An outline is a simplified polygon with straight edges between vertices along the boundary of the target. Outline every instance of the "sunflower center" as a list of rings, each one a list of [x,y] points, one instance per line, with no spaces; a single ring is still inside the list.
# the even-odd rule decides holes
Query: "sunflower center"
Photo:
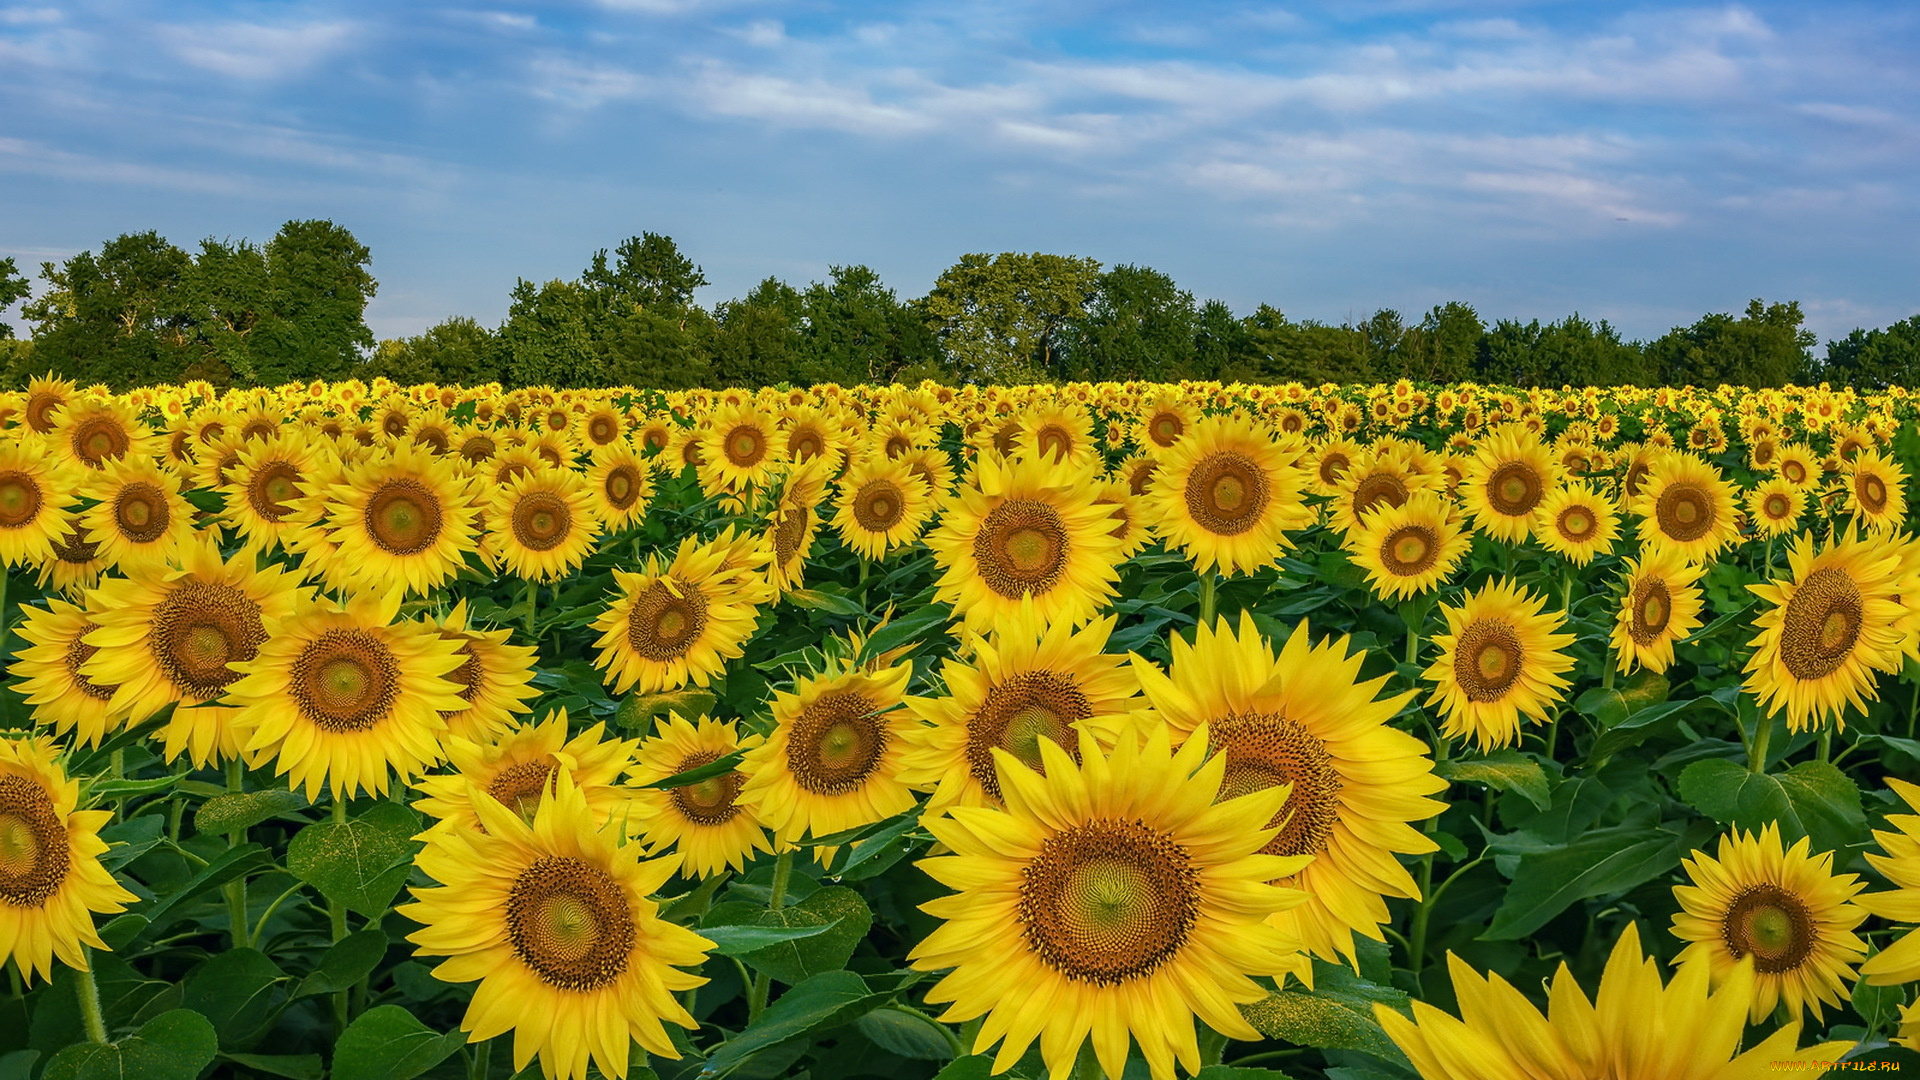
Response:
[[[31,397],[24,412],[29,427],[37,433],[44,434],[50,433],[53,427],[52,413],[66,402],[63,398],[54,394],[41,393]]]
[[[190,698],[204,701],[219,696],[226,686],[242,676],[228,664],[253,660],[268,636],[258,604],[241,590],[229,584],[187,579],[178,582],[153,609],[148,637],[150,651],[162,672]]]
[[[0,775],[0,901],[15,908],[38,908],[44,906],[60,888],[69,870],[70,851],[67,833],[48,793],[40,784],[20,775]]]
[[[9,471],[0,474],[0,527],[18,528],[32,523],[39,515],[44,502],[40,485],[36,479],[23,471]]]
[[[666,662],[683,656],[706,627],[706,599],[696,586],[677,580],[678,596],[662,581],[654,581],[636,600],[628,616],[628,644],[643,658],[659,662]]]
[[[1073,437],[1067,430],[1056,424],[1049,424],[1039,429],[1035,435],[1035,446],[1042,458],[1050,458],[1057,463],[1063,461],[1070,455],[1073,445]]]
[[[508,937],[517,957],[543,981],[560,990],[591,992],[613,983],[626,971],[637,934],[630,904],[621,884],[606,871],[580,858],[548,855],[536,859],[517,877],[509,896],[506,913]]]
[[[889,479],[874,479],[863,485],[852,500],[852,514],[862,530],[872,533],[883,533],[897,526],[905,516],[903,491]]]
[[[1593,536],[1597,527],[1597,520],[1589,509],[1579,506],[1569,506],[1562,510],[1556,519],[1556,526],[1559,533],[1563,538],[1571,542],[1583,542]]]
[[[751,425],[738,425],[729,432],[723,444],[729,463],[738,468],[748,468],[758,464],[767,453],[767,445],[765,437],[758,427]]]
[[[399,666],[387,645],[363,629],[334,629],[323,632],[307,645],[291,667],[290,690],[304,719],[326,732],[335,734],[368,731],[385,719],[399,696]]]
[[[1130,492],[1135,495],[1145,494],[1158,467],[1159,463],[1149,460],[1140,463],[1131,470],[1128,477],[1128,484]]]
[[[1189,514],[1196,524],[1208,532],[1220,536],[1238,535],[1252,529],[1259,521],[1270,499],[1270,486],[1266,473],[1250,458],[1232,451],[1221,451],[1210,454],[1195,465],[1186,487],[1185,501]]]
[[[98,554],[98,543],[82,539],[78,531],[70,531],[54,545],[53,554],[58,561],[73,565],[84,565],[94,560]]]
[[[613,418],[603,414],[594,416],[589,422],[588,427],[589,438],[597,445],[606,445],[612,442],[619,434],[619,425]]]
[[[973,553],[983,582],[997,594],[1011,598],[1048,592],[1058,583],[1066,568],[1069,546],[1065,525],[1055,507],[1033,499],[1010,499],[988,513],[974,542]]]
[[[138,544],[151,543],[164,535],[170,522],[170,511],[163,491],[158,485],[145,481],[137,481],[123,486],[115,497],[114,512],[116,527],[128,541]]]
[[[461,638],[456,654],[464,657],[462,664],[442,677],[456,685],[458,697],[470,704],[479,696],[484,684],[484,666],[479,655],[474,652],[470,641]],[[442,711],[443,718],[457,715],[464,710]]]
[[[1186,943],[1200,915],[1199,875],[1188,852],[1168,833],[1141,822],[1101,818],[1054,832],[1023,870],[1017,912],[1028,947],[1042,961],[1070,980],[1111,987],[1146,976],[1175,956]]]
[[[812,511],[807,506],[789,506],[778,513],[773,532],[773,546],[776,564],[785,567],[800,555]]]
[[[1471,701],[1484,703],[1500,700],[1521,674],[1524,656],[1517,631],[1504,621],[1480,619],[1464,628],[1456,642],[1455,677]]]
[[[1784,494],[1774,493],[1767,496],[1763,502],[1763,514],[1772,521],[1783,521],[1789,518],[1791,513],[1791,502]]]
[[[726,823],[739,814],[736,799],[745,782],[738,770],[672,789],[671,798],[678,811],[688,820],[699,825],[714,826]],[[710,751],[701,751],[690,754],[680,762],[675,772],[687,772],[718,760],[721,754]]]
[[[442,428],[435,426],[425,426],[414,432],[412,439],[415,444],[427,446],[436,453],[443,453],[448,449],[450,442],[449,434]]]
[[[830,691],[806,707],[793,722],[787,753],[789,768],[799,786],[815,795],[842,795],[858,790],[877,769],[886,752],[890,735],[883,718],[876,713],[874,703],[862,693],[849,690]]]
[[[70,680],[74,686],[87,696],[99,701],[109,701],[116,687],[97,684],[82,675],[82,667],[97,651],[97,647],[87,644],[84,640],[85,636],[98,627],[88,621],[68,642],[65,665]]]
[[[1352,509],[1356,518],[1364,517],[1366,513],[1382,505],[1398,508],[1405,503],[1409,495],[1408,489],[1401,478],[1390,473],[1373,473],[1362,479],[1356,486],[1352,502]]]
[[[1093,715],[1088,699],[1071,676],[1051,671],[1018,672],[991,687],[967,725],[966,759],[972,775],[995,801],[1003,799],[992,751],[996,746],[1010,753],[1028,768],[1043,772],[1039,741],[1046,738],[1068,749],[1070,755],[1079,760],[1071,724]]]
[[[571,531],[572,517],[566,501],[555,493],[542,491],[525,494],[514,506],[511,516],[511,526],[516,541],[524,547],[537,552],[549,551],[563,544]]]
[[[555,763],[549,755],[540,760],[519,763],[502,770],[488,785],[487,792],[505,807],[530,822],[535,815],[542,797],[549,788],[555,771]]]
[[[1856,492],[1858,500],[1864,509],[1873,514],[1880,514],[1886,510],[1888,499],[1888,490],[1883,480],[1878,476],[1869,473],[1862,476],[1856,484]]]
[[[460,449],[460,456],[468,461],[477,463],[492,458],[497,451],[497,445],[491,437],[484,435],[471,435],[464,440]]]
[[[788,452],[790,457],[797,462],[803,462],[821,456],[823,452],[823,443],[819,435],[811,429],[797,429],[788,436]]]
[[[1809,955],[1817,944],[1813,920],[1804,902],[1792,892],[1772,884],[1751,885],[1738,895],[1728,909],[1722,928],[1723,940],[1736,960],[1750,954],[1754,957],[1755,971],[1762,974],[1777,974],[1797,968]]]
[[[1803,681],[1819,680],[1837,669],[1849,658],[1863,628],[1863,600],[1857,584],[1847,572],[1833,566],[1816,570],[1797,586],[1781,621],[1780,660],[1792,675]]]
[[[620,464],[609,470],[603,484],[603,491],[609,503],[616,509],[622,511],[628,510],[637,503],[640,490],[639,477],[636,470],[630,465]]]
[[[246,494],[253,511],[270,522],[277,522],[289,512],[288,504],[303,493],[300,472],[289,462],[275,461],[256,468],[248,481]]]
[[[1509,517],[1530,514],[1539,503],[1544,494],[1542,478],[1530,463],[1520,461],[1509,461],[1499,465],[1489,476],[1486,487],[1488,502],[1497,513]]]
[[[1291,786],[1286,802],[1268,827],[1280,827],[1280,831],[1262,848],[1262,853],[1288,856],[1321,853],[1340,818],[1339,794],[1343,783],[1324,741],[1299,723],[1274,713],[1242,716],[1231,715],[1209,727],[1212,749],[1226,754],[1227,762],[1218,799],[1222,801],[1283,784]]]
[[[126,454],[132,442],[128,433],[111,415],[99,414],[87,418],[75,427],[69,442],[77,458],[90,467],[99,469],[105,460],[120,458]]]
[[[1317,472],[1322,483],[1329,486],[1334,485],[1350,466],[1350,458],[1346,454],[1338,452],[1326,452],[1320,458],[1317,465]]]
[[[1791,484],[1800,485],[1806,481],[1808,473],[1804,463],[1796,459],[1788,459],[1782,463],[1780,472]]]
[[[1712,500],[1705,490],[1692,483],[1674,483],[1664,489],[1656,503],[1655,514],[1660,531],[1671,539],[1683,542],[1699,539],[1712,529],[1715,515]]]
[[[413,555],[432,547],[444,524],[440,501],[428,487],[416,479],[404,477],[386,481],[368,501],[364,515],[365,526],[372,541],[385,552],[395,555]]]
[[[1153,417],[1148,428],[1151,439],[1160,447],[1171,447],[1184,432],[1186,426],[1177,414],[1170,412],[1160,412]]]
[[[1636,584],[1631,601],[1631,619],[1628,634],[1635,643],[1644,647],[1658,639],[1667,628],[1671,617],[1671,593],[1665,581],[1657,579],[1645,579]]]
[[[1439,556],[1439,538],[1430,527],[1420,524],[1405,524],[1396,529],[1383,540],[1379,554],[1383,565],[1393,576],[1406,577],[1423,573],[1435,565]]]

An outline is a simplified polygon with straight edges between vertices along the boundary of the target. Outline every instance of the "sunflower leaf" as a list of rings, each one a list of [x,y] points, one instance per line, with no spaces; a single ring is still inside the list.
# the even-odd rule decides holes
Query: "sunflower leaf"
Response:
[[[153,1018],[129,1036],[112,1043],[80,1042],[63,1048],[48,1061],[42,1080],[121,1080],[126,1077],[140,1077],[144,1080],[194,1080],[217,1054],[217,1038],[213,1025],[205,1016],[187,1009],[174,1009]]]
[[[194,825],[196,830],[203,833],[226,834],[246,829],[275,817],[307,806],[308,802],[300,792],[286,789],[267,789],[251,792],[222,794],[209,799],[195,812]]]
[[[1552,808],[1552,796],[1546,776],[1538,761],[1513,749],[1505,749],[1474,759],[1449,759],[1435,764],[1434,771],[1436,775],[1452,781],[1480,783],[1499,790],[1517,792],[1543,812]]]
[[[411,838],[419,831],[418,815],[400,804],[382,801],[342,822],[324,821],[305,826],[288,845],[287,868],[298,879],[316,887],[322,895],[367,918],[381,918],[411,871],[413,855],[422,846]]]
[[[871,992],[865,981],[851,972],[836,970],[815,975],[795,985],[766,1008],[757,1020],[725,1042],[710,1055],[700,1075],[704,1078],[721,1078],[747,1062],[753,1055],[795,1038],[848,1023],[888,1001],[892,994]]]
[[[743,758],[745,751],[736,750],[704,765],[641,786],[648,789],[668,789],[684,787],[733,772]]]
[[[1732,761],[1716,759],[1691,763],[1680,775],[1680,797],[1716,821],[1754,832],[1770,822],[1778,822],[1783,841],[1790,844],[1803,837],[1811,837],[1815,850],[1837,850],[1865,840],[1866,822],[1857,784],[1829,762],[1805,761],[1779,774],[1754,773]]]
[[[1362,980],[1344,968],[1318,961],[1314,963],[1315,990],[1284,989],[1239,1009],[1248,1022],[1266,1036],[1304,1046],[1361,1051],[1398,1062],[1406,1060],[1373,1015],[1376,1003],[1401,1011],[1407,1008],[1408,997],[1404,992]]]
[[[795,926],[719,925],[703,927],[698,933],[714,942],[714,952],[720,955],[737,956],[763,948],[823,934],[839,924],[835,922]]]
[[[393,1005],[382,1005],[369,1010],[354,1020],[341,1035],[333,1052],[332,1080],[409,1080],[426,1072],[458,1051],[466,1041],[466,1034],[457,1030],[443,1034],[431,1030],[404,1008]]]
[[[221,1044],[227,1049],[242,1049],[262,1035],[290,997],[288,985],[291,981],[283,970],[263,953],[247,947],[219,953],[208,959],[187,977],[182,1005],[212,1020]]]
[[[735,901],[714,906],[699,932],[733,926],[778,929],[806,929],[814,932],[735,953],[747,965],[789,985],[844,967],[872,925],[873,915],[858,893],[842,885],[819,889],[800,902],[774,911]]]
[[[717,696],[713,691],[705,688],[689,687],[679,690],[648,694],[632,693],[620,699],[615,716],[615,723],[625,731],[642,731],[650,728],[656,717],[672,712],[690,721],[710,710]]]
[[[1664,830],[1651,832],[1636,824],[1592,831],[1564,846],[1519,858],[1512,883],[1487,930],[1479,938],[1486,941],[1515,940],[1531,934],[1578,900],[1631,889],[1679,865],[1682,853],[1679,835]]]

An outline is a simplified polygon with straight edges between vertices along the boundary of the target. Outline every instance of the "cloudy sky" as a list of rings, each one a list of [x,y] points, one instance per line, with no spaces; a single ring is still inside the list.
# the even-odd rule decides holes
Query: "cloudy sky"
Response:
[[[594,250],[647,230],[671,235],[711,278],[703,303],[740,295],[769,274],[802,286],[836,264],[867,263],[904,296],[921,295],[963,252],[1046,251],[1156,267],[1202,298],[1336,322],[1391,306],[1413,316],[1451,298],[1473,303],[1485,317],[1555,318],[1576,310],[1642,338],[1757,298],[1799,300],[1823,340],[1920,311],[1920,4],[1890,2],[1703,6],[1377,0],[1312,3],[878,3],[622,0],[446,6],[385,0],[263,3],[0,0],[0,251],[27,267],[148,228],[190,248],[205,236],[266,239],[289,217],[330,217],[370,246],[381,287],[368,318],[380,336],[414,333],[453,313],[498,323],[516,278],[575,277]]]

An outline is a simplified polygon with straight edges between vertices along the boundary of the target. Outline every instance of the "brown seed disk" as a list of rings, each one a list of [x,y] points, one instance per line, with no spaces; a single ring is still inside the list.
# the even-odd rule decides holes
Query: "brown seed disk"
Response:
[[[0,903],[16,909],[42,908],[59,890],[70,868],[70,847],[66,830],[48,792],[40,784],[22,775],[0,775]]]
[[[1427,572],[1438,562],[1442,540],[1433,529],[1423,524],[1409,523],[1396,528],[1382,540],[1379,552],[1380,560],[1389,573],[1397,577],[1411,577]]]
[[[485,667],[480,656],[473,650],[471,641],[442,633],[443,640],[456,640],[460,642],[455,654],[464,657],[460,665],[442,677],[456,685],[458,696],[470,705],[480,696],[485,684]],[[441,711],[442,718],[459,715],[463,710]]]
[[[696,585],[674,579],[680,595],[675,595],[663,581],[655,581],[637,596],[628,616],[628,643],[637,654],[649,660],[664,662],[682,657],[699,638],[707,623],[707,599]]]
[[[1188,940],[1198,920],[1201,903],[1198,872],[1188,852],[1169,833],[1140,822],[1100,818],[1053,833],[1023,869],[1016,914],[1031,954],[1070,980],[1110,987],[1146,976],[1177,955]]]
[[[851,500],[851,512],[862,530],[871,533],[883,533],[899,525],[905,516],[905,496],[899,486],[888,479],[875,478],[862,485]]]
[[[170,523],[171,513],[165,493],[158,485],[145,481],[137,481],[123,485],[113,500],[115,526],[125,539],[136,544],[151,543],[165,534]]]
[[[1284,784],[1292,785],[1286,803],[1267,827],[1280,827],[1280,832],[1262,848],[1262,853],[1288,856],[1322,853],[1340,817],[1339,795],[1344,785],[1324,741],[1297,722],[1276,714],[1231,715],[1209,727],[1212,751],[1228,756],[1219,799],[1223,800]]]
[[[385,481],[368,499],[363,517],[367,534],[374,544],[389,554],[402,556],[417,554],[430,548],[440,535],[443,525],[443,512],[439,499],[425,484],[411,477],[400,477]]]
[[[1524,661],[1524,653],[1516,630],[1504,621],[1482,618],[1463,628],[1456,642],[1454,664],[1456,680],[1471,701],[1483,703],[1500,700],[1521,675]]]
[[[187,578],[177,581],[153,610],[148,637],[149,650],[161,672],[190,699],[204,702],[220,695],[227,685],[242,677],[229,663],[252,661],[268,636],[258,604],[233,585]]]
[[[1817,943],[1814,921],[1806,905],[1797,895],[1776,885],[1764,883],[1749,886],[1740,893],[1729,907],[1722,924],[1723,941],[1736,960],[1751,954],[1754,958],[1754,970],[1760,974],[1778,974],[1795,969],[1810,955]]]
[[[1578,543],[1588,541],[1597,531],[1598,523],[1594,514],[1589,508],[1581,506],[1569,506],[1562,509],[1555,519],[1555,526],[1559,535],[1568,542]]]
[[[69,444],[75,456],[91,468],[100,468],[105,461],[124,457],[131,445],[131,437],[116,417],[105,413],[98,413],[81,420],[71,431]]]
[[[88,679],[82,672],[83,667],[97,651],[97,647],[87,644],[84,637],[98,627],[88,621],[69,639],[65,660],[65,666],[70,680],[74,686],[87,696],[103,702],[110,700],[116,687],[97,684]]]
[[[0,528],[20,528],[33,523],[39,516],[45,502],[39,481],[27,472],[15,470],[0,473]]]
[[[1401,478],[1391,473],[1375,472],[1361,479],[1356,486],[1352,499],[1352,510],[1356,518],[1362,517],[1369,512],[1384,505],[1397,508],[1403,505],[1409,496],[1408,488]]]
[[[566,991],[591,992],[613,984],[627,969],[637,934],[630,902],[620,883],[607,872],[579,858],[549,855],[536,859],[518,876],[510,892],[506,909],[507,936],[518,959],[548,985]]]
[[[256,467],[247,479],[245,490],[248,503],[255,513],[270,522],[278,522],[290,511],[289,503],[303,495],[302,476],[296,466],[286,461],[271,461]]]
[[[812,794],[825,796],[842,795],[859,789],[877,770],[886,753],[891,738],[884,718],[876,712],[876,704],[864,694],[849,689],[825,692],[792,721],[787,752],[788,768],[799,786]]]
[[[620,511],[629,510],[637,503],[642,489],[640,475],[632,465],[622,464],[609,469],[603,483],[603,493],[611,506]]]
[[[399,696],[399,668],[388,646],[368,631],[350,628],[326,630],[307,645],[290,668],[289,689],[302,716],[319,729],[334,734],[368,731],[387,718]]]
[[[987,514],[973,543],[973,554],[982,582],[1000,596],[1015,599],[1027,594],[1045,594],[1057,585],[1064,573],[1071,548],[1064,522],[1055,508],[1039,500],[1019,498],[1007,500]]]
[[[1146,427],[1153,442],[1163,448],[1172,446],[1185,433],[1185,424],[1177,413],[1169,411],[1163,411],[1152,415]]]
[[[773,534],[773,547],[776,564],[784,567],[803,554],[802,548],[812,513],[810,508],[803,506],[789,506],[778,513]]]
[[[1851,656],[1864,624],[1864,601],[1857,583],[1847,572],[1837,567],[1826,567],[1813,572],[1797,586],[1786,607],[1780,627],[1780,661],[1793,676],[1801,680],[1818,680],[1834,672]]]
[[[1544,480],[1530,463],[1522,461],[1508,461],[1501,464],[1489,475],[1486,486],[1486,495],[1489,503],[1497,513],[1509,517],[1531,514],[1544,496]]]
[[[620,425],[613,417],[602,414],[593,416],[586,427],[590,441],[599,447],[611,444],[620,435]]]
[[[1190,518],[1205,531],[1216,536],[1241,535],[1257,525],[1271,499],[1271,485],[1265,470],[1247,456],[1232,451],[1216,451],[1194,464],[1185,489],[1185,504]]]
[[[98,543],[83,539],[77,530],[70,530],[53,546],[53,554],[58,561],[72,565],[83,565],[92,561],[98,556]]]
[[[722,443],[723,451],[731,465],[744,469],[757,465],[766,456],[768,445],[765,432],[755,425],[741,424],[734,427],[729,431]]]
[[[671,789],[671,799],[679,813],[688,821],[701,826],[718,826],[731,820],[740,813],[736,799],[745,782],[741,774],[736,770],[703,781]],[[718,760],[721,754],[710,751],[701,751],[687,755],[674,770],[675,774],[687,772]]]
[[[531,821],[538,808],[541,798],[551,786],[555,771],[555,761],[549,755],[539,760],[518,763],[501,770],[487,786],[488,793],[508,809]]]
[[[787,443],[788,456],[795,462],[803,462],[821,456],[824,451],[825,438],[813,427],[796,427],[789,432]]]
[[[1008,751],[1029,768],[1042,770],[1039,739],[1049,739],[1063,747],[1078,761],[1077,741],[1073,734],[1072,723],[1092,716],[1090,703],[1072,675],[1049,671],[1028,671],[1013,674],[988,690],[981,704],[967,722],[965,755],[971,774],[996,802],[1003,798],[992,754],[995,747]]]
[[[1872,514],[1880,514],[1886,512],[1888,501],[1888,489],[1881,477],[1869,472],[1862,471],[1856,475],[1855,488],[1856,499],[1865,510]]]
[[[544,491],[534,491],[526,494],[514,504],[511,514],[511,529],[517,542],[531,551],[542,552],[552,550],[565,542],[571,532],[572,516],[566,501],[556,494]]]
[[[1672,598],[1667,582],[1658,578],[1643,578],[1637,581],[1629,601],[1630,620],[1628,631],[1630,638],[1642,648],[1653,644],[1666,630],[1671,620]]]
[[[1698,485],[1688,482],[1679,482],[1667,485],[1656,502],[1655,513],[1657,525],[1662,534],[1676,541],[1686,542],[1702,538],[1714,527],[1716,514],[1713,501],[1709,493]]]
[[[469,436],[463,441],[459,452],[461,457],[470,462],[479,462],[491,459],[497,452],[497,444],[490,436],[479,434]]]

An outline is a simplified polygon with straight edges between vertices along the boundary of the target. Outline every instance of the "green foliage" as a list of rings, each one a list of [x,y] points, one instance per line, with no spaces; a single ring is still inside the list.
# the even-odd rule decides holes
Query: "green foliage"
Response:
[[[937,330],[958,376],[971,381],[1012,383],[1037,381],[1057,365],[1065,325],[1085,314],[1087,302],[1099,284],[1100,264],[1092,258],[1007,252],[998,255],[968,254],[941,274],[925,301],[925,311]]]

